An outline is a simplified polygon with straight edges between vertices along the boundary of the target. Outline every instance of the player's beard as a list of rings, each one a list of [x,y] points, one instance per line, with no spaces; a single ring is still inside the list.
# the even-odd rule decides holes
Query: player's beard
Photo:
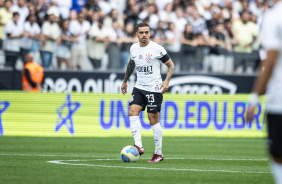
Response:
[[[142,38],[141,41],[142,43],[146,43],[147,42],[147,38]]]

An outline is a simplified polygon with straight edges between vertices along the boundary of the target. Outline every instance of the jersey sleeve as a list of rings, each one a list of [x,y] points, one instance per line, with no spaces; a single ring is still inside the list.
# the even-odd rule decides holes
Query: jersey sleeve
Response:
[[[280,34],[282,30],[279,29],[281,29],[279,23],[278,25],[277,19],[273,19],[271,18],[271,14],[266,14],[266,16],[264,18],[262,25],[261,35],[263,48],[267,50],[271,50],[272,49],[277,50],[281,48],[281,42],[280,44],[281,37],[282,35]]]
[[[132,50],[133,44],[130,48],[130,58],[133,62],[135,57],[134,57],[132,52],[133,48]]]
[[[12,24],[11,26],[10,22],[6,24],[5,27],[5,33],[8,34],[12,34],[13,30],[12,29]]]
[[[167,53],[165,49],[161,46],[159,44],[159,46],[156,52],[157,56],[156,56],[162,63],[166,63],[170,58],[170,57]]]

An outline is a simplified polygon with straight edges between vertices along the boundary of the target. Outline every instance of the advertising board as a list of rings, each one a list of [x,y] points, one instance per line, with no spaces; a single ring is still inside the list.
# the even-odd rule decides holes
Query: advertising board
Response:
[[[14,92],[0,92],[0,134],[4,136],[79,136],[83,137],[87,136],[98,137],[127,136],[131,136],[130,125],[129,118],[127,114],[130,95],[99,94],[69,93],[36,93]],[[163,136],[201,136],[224,137],[265,137],[265,109],[264,98],[261,99],[261,103],[257,106],[255,117],[252,123],[245,123],[245,112],[248,107],[247,100],[249,95],[179,95],[165,94],[160,115],[160,121],[163,131]],[[143,126],[142,136],[152,136],[152,131],[145,111],[140,114],[141,125]]]

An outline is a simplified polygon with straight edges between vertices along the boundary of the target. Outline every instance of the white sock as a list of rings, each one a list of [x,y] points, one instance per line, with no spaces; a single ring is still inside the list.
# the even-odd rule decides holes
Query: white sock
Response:
[[[280,163],[278,163],[274,161],[272,161],[272,170],[274,178],[276,182],[276,184],[282,184],[282,164]]]
[[[139,147],[140,148],[144,147],[142,146],[141,133],[141,128],[142,130],[141,124],[139,118],[139,116],[131,116],[129,117],[130,121],[130,127],[132,134],[133,137],[135,141],[135,145]]]
[[[162,135],[163,133],[162,128],[160,124],[161,123],[158,123],[156,124],[152,126],[151,126],[153,130],[154,139],[155,145],[155,152],[153,153],[160,155],[162,155]]]

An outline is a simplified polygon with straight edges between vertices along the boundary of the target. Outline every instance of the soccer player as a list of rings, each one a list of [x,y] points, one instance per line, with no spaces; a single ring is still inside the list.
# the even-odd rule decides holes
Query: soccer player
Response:
[[[262,44],[266,52],[266,57],[262,64],[263,69],[258,77],[257,77],[252,94],[250,95],[249,102],[251,104],[247,112],[247,122],[252,120],[256,104],[259,102],[259,96],[263,94],[266,88],[266,93],[268,97],[267,103],[268,137],[269,150],[272,158],[272,168],[273,174],[277,184],[282,184],[282,18],[282,0],[274,0],[275,5],[272,9],[268,10],[265,14],[262,26]]]
[[[130,99],[129,110],[128,115],[129,115],[131,131],[135,142],[135,146],[138,150],[141,156],[144,152],[141,139],[141,124],[139,118],[140,112],[145,110],[146,105],[147,107],[148,117],[153,131],[155,146],[155,151],[153,157],[147,162],[159,162],[163,160],[162,147],[162,128],[159,122],[159,114],[164,93],[168,90],[170,80],[174,71],[174,64],[164,48],[158,44],[150,40],[150,29],[148,24],[141,23],[136,26],[136,33],[139,41],[131,46],[130,51],[130,59],[126,71],[123,83],[121,87],[122,94],[127,94],[127,82],[134,69],[136,69],[137,75],[137,80]],[[168,68],[166,78],[163,83],[160,73],[160,63],[164,63]]]

